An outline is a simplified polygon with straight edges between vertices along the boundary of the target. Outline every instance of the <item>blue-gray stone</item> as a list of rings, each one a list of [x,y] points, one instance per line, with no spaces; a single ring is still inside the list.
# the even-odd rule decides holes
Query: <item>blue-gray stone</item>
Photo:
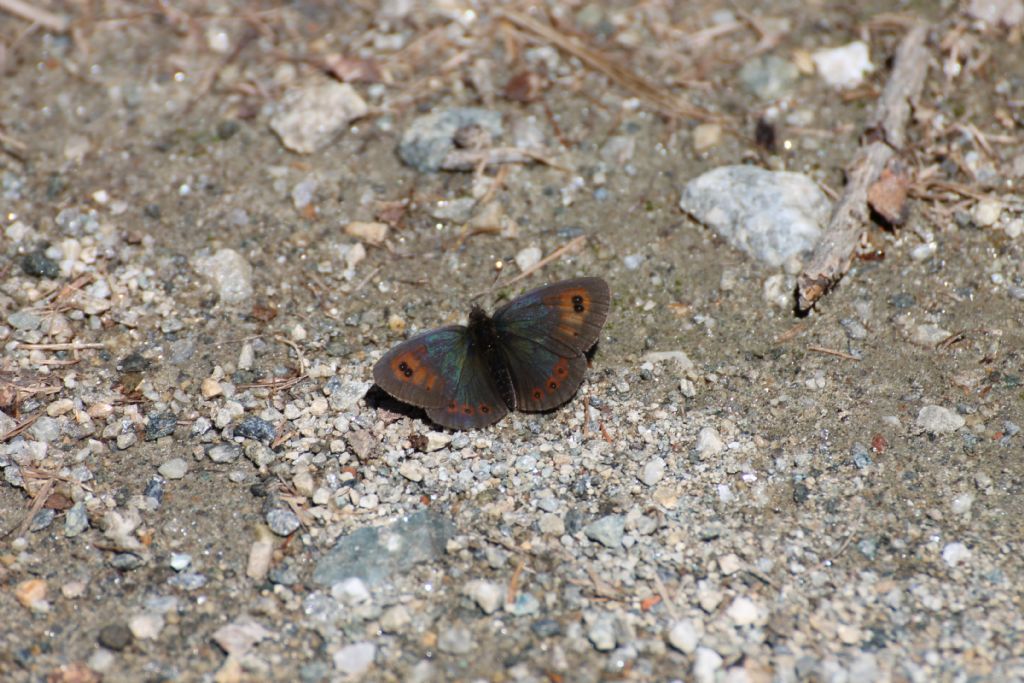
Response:
[[[58,263],[45,255],[42,251],[35,251],[26,255],[22,261],[22,269],[28,275],[36,277],[44,277],[50,279],[57,279],[60,275],[60,268]]]
[[[165,436],[172,435],[176,427],[178,418],[174,413],[164,412],[164,413],[149,414],[145,435],[145,441],[153,441]]]
[[[799,70],[793,63],[774,55],[762,55],[749,60],[744,64],[739,73],[740,80],[744,87],[762,100],[772,100],[777,99],[788,93],[796,82],[799,76]]]
[[[269,422],[254,415],[249,415],[244,418],[233,430],[234,435],[252,439],[259,441],[273,441],[276,437],[277,433],[275,427]]]
[[[455,149],[454,136],[459,129],[472,125],[479,125],[494,138],[501,137],[503,130],[501,113],[480,108],[453,108],[427,114],[414,120],[404,132],[398,148],[399,157],[408,165],[422,172],[438,171],[449,152]]]
[[[851,448],[851,453],[854,465],[859,469],[864,469],[872,464],[872,460],[866,446],[856,441]]]
[[[369,584],[380,584],[420,563],[435,561],[444,554],[447,542],[454,533],[454,526],[445,516],[430,510],[423,510],[402,518],[386,527],[363,527],[346,536],[339,538],[335,545],[317,564],[313,577],[318,584],[330,586],[350,577],[359,577]]]
[[[621,546],[624,534],[625,518],[621,515],[613,514],[602,517],[588,525],[583,529],[584,533],[588,538],[601,544],[609,548],[616,548]]]
[[[45,508],[40,510],[33,516],[28,529],[33,532],[41,531],[49,527],[52,523],[56,514],[54,510],[49,508]]]
[[[85,503],[80,501],[67,510],[65,514],[65,522],[64,535],[67,537],[73,537],[79,535],[90,527]]]
[[[713,169],[688,182],[682,192],[680,207],[700,222],[710,228],[732,246],[771,266],[780,266],[793,256],[811,250],[820,236],[822,227],[829,219],[832,208],[830,201],[814,180],[802,174],[789,172],[775,172],[752,166],[734,165]]]

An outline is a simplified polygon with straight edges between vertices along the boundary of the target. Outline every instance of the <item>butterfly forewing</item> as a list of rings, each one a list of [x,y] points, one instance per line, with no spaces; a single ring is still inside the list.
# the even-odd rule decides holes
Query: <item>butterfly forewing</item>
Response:
[[[467,429],[484,427],[497,422],[510,411],[501,396],[492,372],[479,350],[470,346],[465,354],[460,379],[450,394],[446,394],[446,401],[441,405],[428,408],[427,415],[435,422],[443,426],[454,429]]]
[[[597,340],[610,308],[610,289],[602,278],[591,277],[566,280],[531,291],[503,306],[492,316],[499,335],[510,334],[531,340],[561,355],[574,356],[587,351]]]
[[[454,325],[426,332],[399,344],[384,355],[376,364],[373,371],[374,381],[388,393],[403,402],[425,408],[443,407],[455,392],[464,368],[469,346],[466,327],[459,325]]]

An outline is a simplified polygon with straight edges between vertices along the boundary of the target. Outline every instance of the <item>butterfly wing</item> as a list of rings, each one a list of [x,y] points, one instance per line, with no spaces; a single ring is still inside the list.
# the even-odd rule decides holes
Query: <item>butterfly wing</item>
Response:
[[[455,392],[465,365],[469,342],[466,327],[459,325],[452,325],[423,333],[401,343],[390,350],[374,365],[373,374],[375,383],[398,400],[423,408],[436,408],[446,405]]]
[[[467,345],[460,377],[452,393],[442,405],[428,408],[427,413],[431,420],[445,427],[461,430],[485,427],[496,422],[508,414],[509,408],[503,400],[495,382],[492,370],[488,365],[484,356],[479,350]]]
[[[574,356],[585,352],[597,341],[610,309],[610,290],[603,278],[587,277],[566,280],[533,290],[513,300],[494,313],[493,320],[499,333],[508,333],[534,341],[551,350],[566,356]]]
[[[486,426],[499,420],[508,413],[508,408],[500,396],[482,354],[472,349],[467,329],[459,324],[426,332],[399,344],[388,352],[375,364],[373,372],[375,383],[398,400],[426,409],[428,416],[439,425],[455,429],[466,429]]]
[[[494,314],[493,320],[514,386],[517,408],[526,411],[546,410],[562,404],[574,394],[585,376],[587,361],[583,354],[596,342],[610,309],[610,291],[606,282],[599,278],[577,278],[556,283],[532,291],[508,303]]]

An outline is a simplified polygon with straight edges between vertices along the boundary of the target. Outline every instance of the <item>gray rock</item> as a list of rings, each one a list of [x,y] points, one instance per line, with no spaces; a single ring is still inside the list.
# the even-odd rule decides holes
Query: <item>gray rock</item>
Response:
[[[149,414],[145,434],[145,441],[153,441],[165,436],[172,435],[177,425],[177,415],[169,412],[163,413]]]
[[[654,486],[664,477],[666,466],[665,460],[659,457],[655,457],[644,466],[639,479],[647,486]]]
[[[239,253],[231,249],[220,249],[215,254],[195,259],[195,270],[211,281],[218,293],[222,302],[228,304],[238,304],[246,301],[253,295],[252,278],[252,268],[248,261]]]
[[[303,154],[310,154],[326,146],[353,121],[366,115],[368,108],[367,104],[350,85],[323,78],[321,82],[288,92],[282,101],[279,112],[271,119],[270,126],[288,149]]]
[[[740,70],[739,74],[740,80],[744,87],[759,98],[766,101],[778,99],[788,93],[796,82],[799,76],[799,71],[795,64],[774,55],[762,55],[747,61]]]
[[[28,431],[35,440],[48,443],[54,441],[60,437],[60,424],[57,419],[47,416],[41,416],[30,426]]]
[[[268,525],[272,532],[280,536],[288,536],[293,533],[300,527],[301,523],[298,517],[292,510],[285,508],[274,508],[267,512],[265,517]]]
[[[45,508],[40,510],[32,517],[28,531],[35,532],[41,531],[49,527],[52,523],[56,514],[55,510],[49,508]]]
[[[376,645],[371,642],[359,642],[345,646],[335,653],[333,658],[335,667],[340,673],[347,677],[354,678],[361,676],[374,662],[376,651]]]
[[[693,622],[688,619],[684,619],[675,623],[669,631],[667,635],[668,643],[677,650],[685,654],[694,654],[699,643],[700,636]]]
[[[612,650],[617,643],[614,626],[610,618],[602,618],[597,620],[593,623],[588,631],[588,638],[595,648],[599,651],[606,652]]]
[[[207,454],[211,461],[218,463],[227,463],[235,461],[242,453],[242,449],[233,444],[220,444],[210,448]]]
[[[398,150],[400,158],[408,165],[422,172],[437,171],[450,151],[455,150],[454,136],[459,129],[473,125],[480,126],[495,139],[503,134],[502,113],[479,108],[453,108],[433,112],[415,119],[404,132]]]
[[[713,230],[732,246],[771,266],[780,266],[793,256],[811,250],[821,233],[821,226],[827,223],[831,212],[831,202],[813,180],[802,174],[786,172],[773,172],[751,166],[724,166],[707,172],[687,183],[680,198],[680,207],[700,222]]]
[[[378,584],[389,579],[396,573],[404,572],[419,563],[435,561],[444,554],[447,541],[454,533],[454,527],[447,517],[430,510],[424,510],[400,519],[387,527],[363,527],[346,536],[339,538],[335,545],[317,564],[313,577],[314,581],[322,585],[332,585],[352,576],[361,578],[371,585]]]
[[[57,279],[60,275],[60,266],[56,261],[46,256],[43,251],[35,251],[26,255],[22,260],[22,269],[25,274],[36,277],[44,277],[50,279]]]
[[[484,613],[489,615],[492,614],[500,608],[505,596],[505,591],[502,587],[492,582],[482,580],[470,581],[465,587],[463,592],[473,600]]]
[[[14,329],[22,331],[32,331],[38,329],[42,323],[42,318],[35,314],[28,311],[17,311],[7,315],[7,321]]]
[[[89,521],[86,508],[85,503],[80,501],[76,503],[65,512],[64,531],[65,537],[74,537],[84,532],[89,526]]]
[[[949,409],[936,405],[926,405],[920,409],[916,422],[917,426],[927,432],[938,434],[954,432],[964,426],[966,421],[964,417]]]
[[[188,462],[183,458],[172,458],[159,466],[158,471],[160,475],[169,480],[177,480],[184,477],[188,470]]]
[[[583,529],[585,535],[590,539],[599,543],[609,548],[617,548],[621,546],[625,528],[625,517],[622,515],[613,514],[607,515],[591,523]]]
[[[455,626],[441,632],[438,638],[437,646],[440,651],[450,654],[462,655],[470,653],[476,648],[476,644],[469,629],[464,626]]]

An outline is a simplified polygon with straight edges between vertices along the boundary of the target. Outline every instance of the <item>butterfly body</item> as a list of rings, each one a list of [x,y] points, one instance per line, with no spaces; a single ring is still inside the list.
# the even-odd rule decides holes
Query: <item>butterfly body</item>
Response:
[[[610,290],[601,278],[576,278],[541,287],[507,303],[490,316],[477,306],[470,313],[467,326],[453,325],[422,333],[389,350],[374,367],[374,382],[397,399],[424,408],[432,421],[455,430],[492,425],[512,410],[541,411],[553,408],[570,399],[582,382],[588,364],[584,353],[595,344],[610,308]]]

